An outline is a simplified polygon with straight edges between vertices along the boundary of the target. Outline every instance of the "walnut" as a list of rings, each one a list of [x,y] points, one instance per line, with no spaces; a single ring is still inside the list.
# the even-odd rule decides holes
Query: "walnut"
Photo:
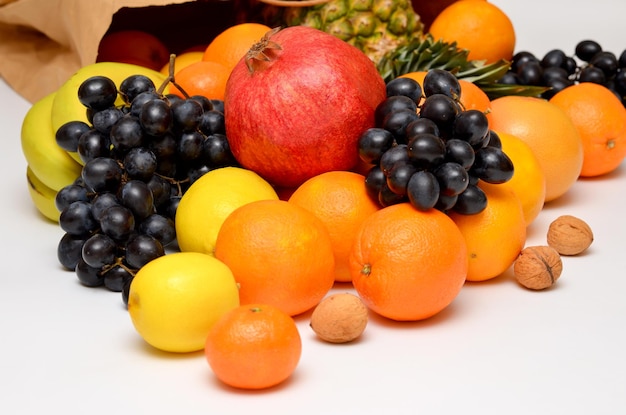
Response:
[[[338,293],[330,296],[322,300],[314,310],[311,316],[310,326],[317,335],[323,340],[333,343],[343,343],[352,341],[359,337],[364,331],[368,321],[368,310],[360,298],[354,294],[346,293]]]
[[[569,215],[564,215],[559,217],[550,224],[547,235],[547,241],[548,245],[554,248],[562,255],[577,255],[585,251],[591,244],[593,240],[593,234],[591,229],[587,223],[576,217]]]
[[[535,290],[540,290],[548,288],[555,284],[562,271],[562,262],[559,253],[553,248],[549,246],[531,246],[523,249],[514,263],[513,271],[518,282],[524,287]]]

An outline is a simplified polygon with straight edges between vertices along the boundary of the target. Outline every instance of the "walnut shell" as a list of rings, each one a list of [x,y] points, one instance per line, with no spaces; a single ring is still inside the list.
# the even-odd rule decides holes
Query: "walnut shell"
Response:
[[[555,284],[562,272],[562,261],[558,252],[553,248],[549,246],[531,246],[523,249],[514,264],[513,271],[518,282],[525,287],[534,290],[540,290],[548,288]]]
[[[323,340],[333,343],[343,343],[352,341],[360,337],[366,327],[368,320],[368,310],[360,298],[354,294],[346,293],[339,293],[331,295],[320,302],[314,310],[311,316],[310,326],[317,335]]]
[[[547,241],[548,245],[554,248],[562,255],[577,255],[585,251],[591,244],[594,238],[592,231],[588,224],[579,218],[569,215],[563,215],[554,220],[549,226],[547,237]]]

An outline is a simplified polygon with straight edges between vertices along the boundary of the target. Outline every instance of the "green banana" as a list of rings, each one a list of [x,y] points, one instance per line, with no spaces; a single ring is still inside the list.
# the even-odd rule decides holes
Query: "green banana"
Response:
[[[54,131],[67,122],[76,120],[87,122],[86,108],[82,105],[78,99],[78,90],[82,82],[92,76],[105,76],[111,79],[118,87],[124,79],[132,75],[144,75],[150,78],[158,89],[165,80],[166,76],[159,72],[138,65],[113,62],[99,62],[82,67],[63,84],[58,89],[52,105],[51,118]],[[122,100],[118,97],[116,104],[122,105]]]
[[[55,202],[57,191],[54,190],[45,185],[35,174],[31,168],[27,166],[26,176],[27,180],[29,194],[33,203],[39,212],[47,219],[54,222],[58,222],[59,220],[60,213],[56,207]]]
[[[21,128],[21,144],[23,153],[28,165],[44,185],[56,191],[74,182],[81,174],[82,166],[78,163],[63,149],[57,143],[51,121],[51,111],[56,92],[53,92],[33,104],[24,117]]]

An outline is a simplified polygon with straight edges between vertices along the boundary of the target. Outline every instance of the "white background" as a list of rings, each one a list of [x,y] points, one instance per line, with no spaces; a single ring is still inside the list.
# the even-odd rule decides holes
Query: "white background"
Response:
[[[528,245],[544,243],[548,224],[560,214],[571,214],[585,219],[595,231],[595,241],[587,253],[579,257],[564,257],[564,272],[554,289],[534,293],[516,285],[510,272],[488,282],[467,284],[449,308],[425,322],[393,323],[373,315],[364,336],[353,344],[333,345],[318,341],[308,326],[308,314],[297,318],[303,341],[303,357],[293,377],[277,388],[260,392],[245,392],[224,387],[214,378],[202,354],[176,355],[161,353],[147,346],[134,330],[119,294],[81,286],[73,273],[61,270],[56,258],[56,247],[63,231],[39,217],[29,199],[19,137],[21,121],[30,105],[0,80],[0,176],[3,180],[0,223],[3,239],[0,280],[0,414],[24,414],[52,412],[102,414],[337,414],[341,413],[434,414],[626,414],[626,260],[625,247],[626,166],[599,180],[579,180],[565,196],[547,206],[529,230]],[[624,31],[625,2],[610,0],[583,1],[575,0],[492,0],[512,18],[518,37],[517,50],[530,50],[539,55],[558,47],[571,54],[577,42],[590,37],[618,55],[626,46]]]

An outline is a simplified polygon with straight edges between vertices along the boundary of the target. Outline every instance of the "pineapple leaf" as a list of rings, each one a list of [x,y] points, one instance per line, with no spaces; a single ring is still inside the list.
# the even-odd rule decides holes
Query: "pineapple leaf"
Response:
[[[516,85],[492,83],[483,83],[477,82],[476,85],[480,87],[487,95],[491,100],[508,95],[539,97],[546,91],[550,89],[549,87],[538,86]]]

